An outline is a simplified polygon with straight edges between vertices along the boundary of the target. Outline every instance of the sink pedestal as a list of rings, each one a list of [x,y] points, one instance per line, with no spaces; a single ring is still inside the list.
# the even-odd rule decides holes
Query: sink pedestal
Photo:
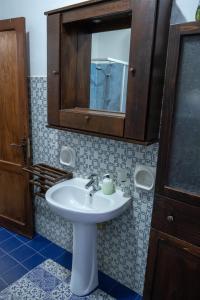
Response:
[[[72,293],[78,296],[84,296],[92,292],[98,285],[98,279],[97,256],[97,228],[96,224],[74,223],[73,226],[73,253],[72,272],[70,288]]]
[[[53,186],[47,191],[45,196],[48,203],[53,211],[67,220],[73,222],[73,261],[72,268],[71,285],[70,285],[72,293],[78,296],[85,296],[92,292],[98,285],[97,253],[97,224],[103,222],[111,220],[122,214],[127,209],[131,203],[131,198],[125,197],[123,196],[123,192],[116,190],[116,192],[111,195],[106,195],[100,190],[95,193],[92,198],[88,198],[89,191],[84,187],[88,184],[88,180],[80,178],[75,178],[61,182]]]

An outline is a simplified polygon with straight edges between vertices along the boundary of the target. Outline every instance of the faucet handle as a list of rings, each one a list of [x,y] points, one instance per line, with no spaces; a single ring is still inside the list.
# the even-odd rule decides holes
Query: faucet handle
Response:
[[[102,178],[103,180],[107,178],[110,179],[111,178],[110,174],[106,173],[107,174],[104,174]]]
[[[88,178],[89,179],[93,179],[98,177],[98,175],[94,173],[95,174],[91,174]]]

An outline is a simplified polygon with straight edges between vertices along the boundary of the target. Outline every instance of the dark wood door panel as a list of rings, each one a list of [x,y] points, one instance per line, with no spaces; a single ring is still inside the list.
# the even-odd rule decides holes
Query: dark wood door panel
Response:
[[[144,300],[198,300],[200,293],[200,287],[199,283],[200,279],[200,248],[157,231],[153,230],[152,229],[149,250],[149,254],[146,277],[144,296]]]
[[[26,180],[24,180],[24,176],[25,176],[22,172],[20,167],[17,169],[15,166],[15,171],[7,170],[2,170],[1,165],[0,168],[0,184],[1,188],[6,186],[11,188],[3,189],[1,189],[0,202],[0,217],[4,218],[6,215],[6,218],[13,222],[16,222],[22,225],[25,225],[26,217],[26,195],[28,194]],[[22,195],[24,195],[24,199],[22,199]]]
[[[155,18],[157,6],[157,0],[149,1],[143,1],[137,0],[132,2],[133,13],[132,18],[131,43],[130,54],[130,59],[129,63],[130,67],[135,69],[135,75],[133,72],[129,72],[128,83],[128,91],[126,109],[125,134],[125,137],[144,141],[145,137],[147,107],[149,88],[149,81],[151,69],[151,57],[152,57],[156,19]],[[140,50],[145,48],[145,56],[143,51]]]
[[[155,201],[152,222],[152,227],[158,230],[165,232],[178,238],[184,239],[186,241],[194,244],[200,247],[200,208],[173,200],[168,198],[155,196]]]
[[[31,237],[33,234],[32,200],[29,191],[29,176],[22,171],[23,166],[29,163],[29,153],[28,149],[29,131],[28,99],[26,69],[26,43],[25,18],[17,18],[0,21],[0,192],[0,225],[8,228],[19,233],[21,233]]]
[[[1,114],[0,123],[0,130],[1,134],[0,145],[0,159],[3,160],[10,161],[18,163],[21,162],[21,153],[15,149],[11,147],[11,143],[16,143],[19,141],[20,137],[19,122],[16,123],[15,121],[19,115],[19,109],[20,109],[18,101],[19,98],[17,92],[17,54],[17,44],[16,31],[12,30],[8,31],[4,31],[0,32],[0,89],[1,93],[0,100],[0,110]],[[9,126],[12,130],[6,130]]]
[[[0,186],[1,190],[0,197],[0,225],[8,228],[18,233],[31,237],[33,232],[33,216],[32,211],[31,192],[29,189],[29,175],[23,171],[20,165],[0,161]]]

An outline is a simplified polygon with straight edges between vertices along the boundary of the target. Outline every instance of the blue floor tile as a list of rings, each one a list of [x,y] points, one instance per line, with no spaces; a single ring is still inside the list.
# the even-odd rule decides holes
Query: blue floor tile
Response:
[[[10,269],[14,267],[15,265],[16,267],[17,262],[11,257],[7,255],[6,255],[2,257],[1,256],[0,263],[0,274],[1,276]]]
[[[65,251],[62,255],[58,257],[55,261],[61,265],[69,270],[73,269],[72,268],[72,254],[67,251]]]
[[[138,295],[133,299],[136,300],[142,300],[143,299],[142,296]]]
[[[12,237],[11,232],[10,234],[7,230],[3,229],[0,231],[0,243],[1,243],[9,238],[11,238]]]
[[[13,268],[9,270],[9,271],[2,275],[3,280],[8,284],[10,284],[14,282],[20,278],[27,273],[27,269],[26,269],[22,266],[18,264]]]
[[[5,251],[4,253],[0,248],[0,257],[4,256],[5,255]]]
[[[28,242],[27,241],[27,245],[31,247],[37,251],[40,251],[41,250],[50,244],[51,242],[45,238],[44,238],[41,236],[36,236],[34,239]]]
[[[64,255],[65,250],[62,248],[54,244],[51,244],[49,245],[40,252],[41,254],[42,255],[46,257],[47,258],[55,259],[62,255],[63,253]]]
[[[15,236],[16,234],[16,233],[8,229],[4,228],[4,230],[8,232],[11,236]]]
[[[99,271],[98,278],[99,276],[99,288],[105,292],[108,293],[118,284],[117,281],[108,276],[102,272]]]
[[[35,267],[42,263],[46,258],[44,257],[39,254],[36,254],[26,260],[22,262],[23,265],[29,270],[30,270]]]
[[[21,244],[22,246],[22,242],[21,242],[17,239],[14,237],[12,237],[6,240],[2,243],[0,244],[0,248],[6,252],[8,253],[19,247]]]
[[[11,252],[10,255],[20,262],[24,261],[35,254],[36,254],[36,251],[29,247],[25,245],[22,245],[22,246]]]
[[[7,284],[0,278],[0,291],[1,291],[6,288]]]
[[[134,300],[139,299],[135,297],[139,297],[137,296],[139,295],[132,290],[126,287],[119,283],[117,283],[117,284],[110,293],[111,296],[116,298],[118,300]]]
[[[0,227],[0,290],[3,290],[9,284],[13,283],[25,274],[30,270],[42,263],[46,259],[51,258],[61,265],[70,270],[71,270],[72,266],[72,254],[60,247],[54,244],[45,238],[37,234],[35,236],[32,240],[14,233],[10,232],[4,228]],[[142,297],[137,294],[133,291],[122,285],[113,279],[101,272],[99,272],[99,288],[110,295],[118,300],[142,300]]]
[[[29,242],[31,239],[24,236],[23,236],[16,234],[15,237],[19,240],[24,243]]]

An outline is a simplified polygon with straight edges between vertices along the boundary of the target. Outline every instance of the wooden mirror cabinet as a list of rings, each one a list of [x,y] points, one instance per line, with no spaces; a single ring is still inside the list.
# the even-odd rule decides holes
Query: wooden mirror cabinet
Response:
[[[200,178],[200,57],[199,53],[200,45],[200,22],[192,22],[172,26],[170,33],[166,75],[164,93],[164,97],[161,127],[159,156],[157,174],[155,195],[153,215],[147,267],[144,294],[144,300],[196,300],[200,299]]]
[[[165,69],[167,44],[172,0],[92,0],[47,12],[48,52],[48,122],[49,126],[77,132],[96,135],[145,144],[149,144],[158,140],[164,73]],[[130,46],[126,42],[122,48],[129,48],[127,84],[125,107],[124,111],[97,109],[91,109],[89,104],[91,90],[90,86],[92,41],[95,33],[114,31],[124,29],[130,29]],[[112,38],[106,43],[112,45]]]

